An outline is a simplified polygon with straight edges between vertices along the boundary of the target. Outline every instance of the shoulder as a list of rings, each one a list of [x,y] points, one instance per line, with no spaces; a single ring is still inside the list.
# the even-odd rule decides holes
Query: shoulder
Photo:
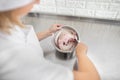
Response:
[[[0,51],[0,65],[2,63],[6,63],[6,61],[14,60],[19,62],[20,61],[24,61],[22,62],[27,61],[27,62],[31,61],[32,62],[39,61],[40,57],[43,57],[39,55],[41,54],[35,49],[31,47],[22,45],[17,45],[15,46],[10,47],[12,48],[8,47],[10,48],[5,48],[4,50]]]

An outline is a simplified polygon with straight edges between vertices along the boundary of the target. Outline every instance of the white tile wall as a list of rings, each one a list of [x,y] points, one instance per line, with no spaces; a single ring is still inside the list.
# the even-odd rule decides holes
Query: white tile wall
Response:
[[[66,0],[66,7],[69,8],[85,8],[85,1],[83,0],[84,1],[74,0]]]
[[[65,0],[56,0],[56,7],[66,7],[66,3]]]
[[[116,20],[120,20],[120,0],[41,0],[40,5],[37,5],[37,7],[35,6],[32,10],[32,12],[50,13],[52,14],[67,15],[77,16],[82,17],[97,18],[105,19]]]
[[[95,17],[101,18],[112,19],[116,19],[117,11],[113,11],[115,12],[111,11],[101,11],[103,10],[99,11],[101,10],[96,10],[95,15]]]
[[[74,8],[67,8],[59,7],[58,9],[57,7],[57,12],[55,13],[63,15],[69,15],[67,14],[72,15],[74,15]]]
[[[118,15],[117,14],[117,19],[120,20],[120,11]]]
[[[86,8],[88,9],[101,10],[107,10],[109,6],[109,3],[105,2],[86,2]]]
[[[76,10],[75,8],[75,14],[76,16],[89,17],[94,17],[94,10],[85,9],[81,9],[77,8]]]

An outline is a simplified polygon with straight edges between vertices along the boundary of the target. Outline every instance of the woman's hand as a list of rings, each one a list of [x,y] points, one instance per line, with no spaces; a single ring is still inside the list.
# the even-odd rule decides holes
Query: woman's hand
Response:
[[[80,42],[80,44],[79,42],[76,48],[76,54],[77,58],[78,62],[77,60],[78,66],[78,70],[77,71],[73,71],[74,75],[74,80],[101,80],[99,74],[94,65],[87,55],[86,54],[88,48],[87,47],[85,44]]]
[[[49,32],[52,33],[54,33],[62,28],[62,25],[60,24],[53,24],[52,27],[49,28]]]
[[[76,49],[76,55],[77,57],[81,55],[82,54],[86,54],[87,52],[88,47],[83,43],[81,42],[77,44]]]
[[[42,32],[38,32],[37,35],[38,39],[41,40],[46,38],[50,36],[54,33],[62,28],[62,25],[58,24],[53,24],[55,25],[51,25],[53,26],[48,29]]]

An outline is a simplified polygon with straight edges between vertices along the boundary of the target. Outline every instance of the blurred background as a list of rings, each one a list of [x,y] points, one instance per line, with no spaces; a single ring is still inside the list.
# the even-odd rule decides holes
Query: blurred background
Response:
[[[23,22],[26,24],[30,24],[34,26],[36,32],[42,31],[48,28],[53,24],[57,23],[73,27],[79,34],[80,38],[81,41],[87,44],[89,48],[88,55],[89,57],[95,65],[102,79],[103,80],[120,80],[120,60],[119,62],[120,56],[120,0],[41,0],[40,4],[39,5],[35,5],[31,12],[25,17],[23,18]],[[51,37],[50,37],[46,39],[42,41],[41,40],[41,44],[45,54],[46,57],[47,55],[47,53],[54,51],[54,47],[52,45],[51,41]]]

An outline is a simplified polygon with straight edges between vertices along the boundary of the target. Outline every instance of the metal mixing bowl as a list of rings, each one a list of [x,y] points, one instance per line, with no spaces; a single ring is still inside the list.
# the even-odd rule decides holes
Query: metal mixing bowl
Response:
[[[62,29],[55,33],[54,36],[53,40],[54,46],[56,50],[56,55],[58,58],[65,59],[71,59],[73,57],[75,48],[77,44],[79,41],[79,37],[77,32],[75,32],[77,31],[72,28],[68,26],[63,26]],[[61,50],[57,45],[57,41],[61,33],[61,31],[64,31],[62,30],[70,31],[74,32],[76,35],[76,40],[74,44],[74,45],[71,50],[66,50],[68,51],[64,50]]]

